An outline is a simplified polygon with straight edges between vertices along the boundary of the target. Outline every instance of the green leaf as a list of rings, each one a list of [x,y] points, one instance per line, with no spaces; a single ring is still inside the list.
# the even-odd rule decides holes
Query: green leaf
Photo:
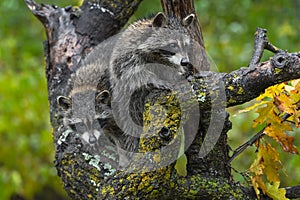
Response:
[[[182,127],[181,134],[181,140],[179,153],[178,158],[175,165],[175,168],[179,176],[187,176],[187,171],[186,167],[187,163],[187,158],[184,152],[184,144],[185,142],[184,131]]]
[[[187,175],[187,171],[186,167],[187,163],[187,158],[185,154],[182,154],[177,160],[175,166],[175,168],[179,176],[185,176]]]

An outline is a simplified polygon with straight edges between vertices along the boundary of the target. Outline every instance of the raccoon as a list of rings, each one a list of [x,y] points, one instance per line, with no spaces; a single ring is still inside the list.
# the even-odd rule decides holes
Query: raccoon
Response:
[[[95,58],[93,53],[91,53],[83,60],[81,66],[71,77],[68,84],[71,88],[71,91],[68,96],[57,96],[57,103],[63,112],[63,123],[64,127],[70,129],[79,134],[84,145],[84,149],[88,151],[94,155],[98,155],[115,167],[123,167],[128,164],[132,145],[136,148],[138,140],[133,140],[123,134],[122,130],[116,124],[112,115],[110,100],[110,86],[107,69],[105,69],[105,65]],[[112,160],[113,157],[106,155],[109,151],[111,155],[118,155],[118,159]],[[98,48],[98,52],[103,49]],[[127,142],[130,140],[133,142]],[[125,144],[130,144],[126,146]]]
[[[204,69],[198,65],[195,60],[191,55],[199,53],[203,50],[192,38],[188,31],[192,26],[195,17],[193,13],[189,15],[181,21],[171,18],[167,19],[164,14],[158,13],[154,18],[150,19],[141,20],[132,24],[121,33],[105,41],[96,47],[84,60],[81,67],[72,75],[71,80],[72,90],[68,96],[61,96],[57,98],[58,105],[64,110],[64,123],[66,127],[70,127],[81,133],[81,137],[84,143],[91,145],[99,144],[100,137],[105,136],[104,142],[113,144],[123,151],[124,160],[130,160],[130,152],[136,152],[138,148],[140,135],[143,131],[143,117],[144,105],[148,95],[155,89],[168,90],[172,90],[172,84],[185,80],[186,77]]]
[[[104,69],[98,66],[91,64],[84,65],[74,73],[71,77],[69,84],[73,88],[68,96],[60,96],[57,98],[57,102],[60,108],[64,111],[63,118],[64,127],[68,127],[81,134],[81,138],[85,144],[95,145],[101,135],[106,134],[108,138],[112,138],[114,136],[107,133],[106,128],[107,125],[112,118],[110,106],[110,92],[103,88],[108,88],[106,79],[104,73]],[[102,84],[100,88],[99,84]]]
[[[173,90],[171,85],[186,80],[186,77],[206,68],[198,65],[194,61],[190,55],[200,53],[204,50],[193,39],[188,30],[193,24],[195,16],[193,13],[189,15],[181,21],[174,18],[168,18],[162,13],[158,13],[153,19],[147,20],[141,20],[132,24],[123,32],[119,36],[110,58],[109,71],[112,96],[112,109],[115,120],[124,133],[135,137],[139,137],[143,130],[143,116],[144,104],[148,96],[154,88],[165,90]]]
[[[197,45],[196,41],[194,41],[188,32],[187,28],[194,22],[194,14],[189,15],[181,22],[174,18],[167,19],[163,13],[159,13],[151,20],[141,20],[136,22],[131,25],[123,32],[119,36],[117,44],[114,48],[111,58],[110,71],[112,86],[120,79],[124,79],[126,75],[136,72],[144,71],[146,74],[147,68],[143,70],[143,65],[150,63],[157,63],[169,66],[171,68],[176,69],[179,75],[184,75],[192,70],[199,71],[199,66],[193,66],[189,58],[189,53],[191,53],[193,46]]]

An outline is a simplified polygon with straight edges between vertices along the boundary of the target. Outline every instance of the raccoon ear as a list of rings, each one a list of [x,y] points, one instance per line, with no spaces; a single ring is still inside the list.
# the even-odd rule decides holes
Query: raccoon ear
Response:
[[[101,92],[96,96],[96,101],[97,105],[99,103],[104,104],[108,104],[110,100],[110,92],[107,90],[105,90]]]
[[[162,27],[166,25],[167,23],[167,19],[165,15],[161,12],[159,12],[154,18],[152,23],[153,27]]]
[[[57,102],[59,106],[60,107],[64,110],[66,111],[67,110],[71,107],[72,103],[71,98],[63,96],[59,96],[58,98],[57,96]]]
[[[191,14],[189,15],[183,19],[183,23],[182,21],[184,27],[189,27],[193,22],[195,18],[195,14]]]

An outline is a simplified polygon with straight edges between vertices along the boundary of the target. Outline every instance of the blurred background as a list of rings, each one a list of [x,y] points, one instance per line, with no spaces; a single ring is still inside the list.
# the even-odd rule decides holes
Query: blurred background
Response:
[[[42,43],[46,38],[42,24],[31,14],[22,0],[1,0],[0,5],[0,120],[0,200],[15,199],[68,199],[53,164],[54,156],[54,148],[49,120],[49,111],[45,73],[45,64]],[[253,49],[253,39],[256,26],[268,29],[268,37],[271,42],[282,49],[286,49],[291,52],[300,50],[300,0],[245,0],[241,1],[231,0],[195,0],[197,13],[203,30],[204,40],[208,53],[220,72],[228,72],[248,65]],[[229,133],[229,140],[233,149],[243,143],[258,131],[251,128],[252,120],[257,116],[253,113],[237,114],[238,110],[250,104],[227,109],[232,115],[233,128]],[[298,155],[289,155],[279,150],[283,164],[286,170],[286,174],[282,173],[282,186],[300,184],[300,159]],[[137,12],[130,21],[138,19],[161,10],[159,0],[144,0]],[[246,171],[255,157],[255,148],[250,148],[233,162],[233,167],[240,172]],[[81,1],[77,0],[37,0],[37,2],[61,6],[74,5],[80,5]],[[295,130],[291,135],[295,135],[295,144],[300,147],[300,130]],[[240,181],[244,181],[242,176],[235,172],[235,178]],[[267,59],[273,54],[265,53],[263,59]]]

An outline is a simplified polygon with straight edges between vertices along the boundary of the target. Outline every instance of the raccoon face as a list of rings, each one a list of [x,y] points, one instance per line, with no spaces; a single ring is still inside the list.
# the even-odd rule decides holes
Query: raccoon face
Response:
[[[73,118],[69,119],[69,123],[68,125],[72,130],[77,132],[81,134],[81,137],[85,143],[92,145],[96,143],[102,133],[103,132],[100,123],[99,125],[99,120],[101,120],[102,119],[98,116],[96,116],[92,117],[88,116],[84,118]]]
[[[112,116],[110,109],[107,105],[110,97],[109,92],[105,90],[96,96],[94,103],[90,103],[94,108],[90,107],[90,105],[85,105],[86,102],[90,102],[85,99],[91,99],[90,94],[94,94],[94,91],[85,92],[77,93],[70,97],[60,96],[56,99],[59,106],[64,112],[64,116],[63,121],[65,126],[78,133],[81,135],[81,139],[86,143],[91,145],[95,145],[101,135],[103,136],[104,134],[103,128],[107,122]],[[78,98],[81,101],[74,100]],[[72,98],[76,97],[75,99],[72,100]]]
[[[178,70],[179,75],[183,75],[192,70],[192,65],[189,58],[188,54],[189,50],[190,40],[187,36],[186,38],[178,39],[179,40],[170,41],[170,43],[165,46],[159,48],[159,52],[160,51],[162,56],[166,58],[170,65],[176,66],[177,72]]]
[[[152,29],[144,36],[145,41],[141,43],[138,47],[141,51],[145,52],[150,61],[156,62],[170,66],[177,70],[179,75],[183,75],[193,70],[193,66],[189,57],[192,52],[192,47],[197,43],[192,38],[186,29],[191,26],[194,19],[194,15],[192,14],[188,16],[181,22],[174,20],[169,21],[164,14],[160,13],[153,18],[152,24]]]
[[[193,67],[192,62],[191,64],[188,54],[191,52],[190,47],[191,43],[191,38],[175,31],[162,29],[164,30],[159,30],[159,35],[164,35],[157,38],[157,33],[147,39],[143,44],[139,46],[139,50],[142,52],[142,56],[146,61],[148,63],[157,63],[172,67],[177,71],[179,75],[183,75],[190,71],[192,71]]]

